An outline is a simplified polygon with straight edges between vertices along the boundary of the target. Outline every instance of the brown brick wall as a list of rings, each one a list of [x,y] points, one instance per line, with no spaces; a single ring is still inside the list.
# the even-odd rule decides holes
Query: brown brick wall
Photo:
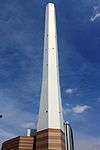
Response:
[[[36,149],[35,146],[36,140],[35,142],[35,137],[34,137],[20,136],[22,137],[17,137],[9,140],[3,143],[2,146],[2,150],[35,150]]]
[[[65,150],[65,147],[64,134],[60,129],[48,129],[41,131],[37,132],[36,141],[36,150]]]

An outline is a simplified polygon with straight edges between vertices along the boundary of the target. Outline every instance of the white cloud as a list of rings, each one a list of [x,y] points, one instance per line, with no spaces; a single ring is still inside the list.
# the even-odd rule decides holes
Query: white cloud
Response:
[[[64,104],[68,107],[71,105],[68,103]]]
[[[76,105],[76,106],[72,108],[72,111],[77,114],[82,113],[86,111],[91,108],[90,106],[86,105]]]
[[[69,95],[73,94],[77,92],[77,89],[75,88],[69,88],[67,89],[66,90],[66,94],[70,94]]]
[[[64,114],[68,113],[77,114],[81,114],[87,111],[91,108],[91,106],[85,105],[77,105],[73,107],[71,107],[69,106],[71,105],[67,106],[68,107],[64,109],[63,112]]]
[[[90,20],[93,22],[94,21],[98,18],[100,17],[100,13],[96,13],[98,14],[95,14],[95,16],[92,16]]]
[[[90,21],[94,22],[96,19],[100,17],[100,12],[99,7],[95,6],[93,7],[94,11],[92,17],[91,16]]]

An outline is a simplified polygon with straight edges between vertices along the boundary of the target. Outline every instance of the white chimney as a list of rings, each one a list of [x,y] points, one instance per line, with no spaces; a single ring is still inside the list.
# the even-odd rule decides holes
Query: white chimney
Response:
[[[31,136],[31,129],[27,129],[27,133],[26,134],[27,136]]]

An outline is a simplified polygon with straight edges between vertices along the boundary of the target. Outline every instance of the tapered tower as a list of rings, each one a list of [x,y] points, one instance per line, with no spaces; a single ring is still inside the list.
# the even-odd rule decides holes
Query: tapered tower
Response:
[[[37,126],[37,133],[36,146],[36,150],[65,150],[64,135],[64,124],[62,111],[61,96],[60,89],[59,76],[59,72],[58,53],[57,38],[56,23],[56,19],[55,8],[54,4],[50,3],[46,6],[45,23],[45,28],[44,47],[44,53],[43,68],[42,85],[41,92],[40,105],[38,121]]]

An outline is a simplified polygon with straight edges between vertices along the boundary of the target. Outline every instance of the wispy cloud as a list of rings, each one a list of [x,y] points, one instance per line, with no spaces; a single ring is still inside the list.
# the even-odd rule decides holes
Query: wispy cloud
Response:
[[[90,106],[86,105],[76,105],[76,106],[72,108],[72,111],[77,114],[83,113],[84,112],[91,108]]]
[[[81,114],[87,111],[91,108],[91,106],[85,105],[76,105],[76,106],[69,108],[71,107],[69,107],[64,110],[65,114],[67,112],[69,112],[73,114]]]
[[[22,128],[26,129],[31,128],[32,129],[36,128],[37,121],[38,119],[38,115],[35,115],[34,117],[34,121],[25,122],[22,124],[21,125]]]
[[[24,131],[28,128],[35,128],[36,126],[36,120],[37,116],[34,112],[34,115],[33,112],[26,110],[20,108],[18,103],[17,105],[9,95],[7,96],[9,97],[2,97],[1,95],[3,94],[0,94],[0,97],[2,99],[0,103],[0,111],[2,112],[3,116],[2,120],[1,118],[0,127],[0,135],[1,143],[7,139],[17,136],[22,135],[27,131]]]
[[[94,21],[99,17],[100,17],[100,13],[96,13],[98,14],[95,14],[95,16],[92,16],[90,20],[93,22]]]
[[[98,97],[97,102],[99,102],[100,104],[100,97]]]
[[[95,6],[94,6],[93,10],[94,9],[92,17],[91,16],[90,21],[94,22],[96,19],[100,17],[100,12],[99,7]]]
[[[10,138],[12,138],[16,136],[14,133],[7,131],[7,129],[0,129],[0,150],[2,146],[2,143],[6,140]]]
[[[88,150],[100,150],[100,137],[95,137],[87,135],[81,135],[83,134],[79,135],[78,133],[76,133],[75,138],[75,149],[78,150],[85,150],[83,149]]]
[[[0,129],[0,138],[1,142],[2,140],[10,138],[15,136],[15,134],[11,132],[6,131],[8,130]]]
[[[66,89],[65,93],[66,91],[66,94],[70,95],[76,93],[77,92],[77,88],[70,88]]]

